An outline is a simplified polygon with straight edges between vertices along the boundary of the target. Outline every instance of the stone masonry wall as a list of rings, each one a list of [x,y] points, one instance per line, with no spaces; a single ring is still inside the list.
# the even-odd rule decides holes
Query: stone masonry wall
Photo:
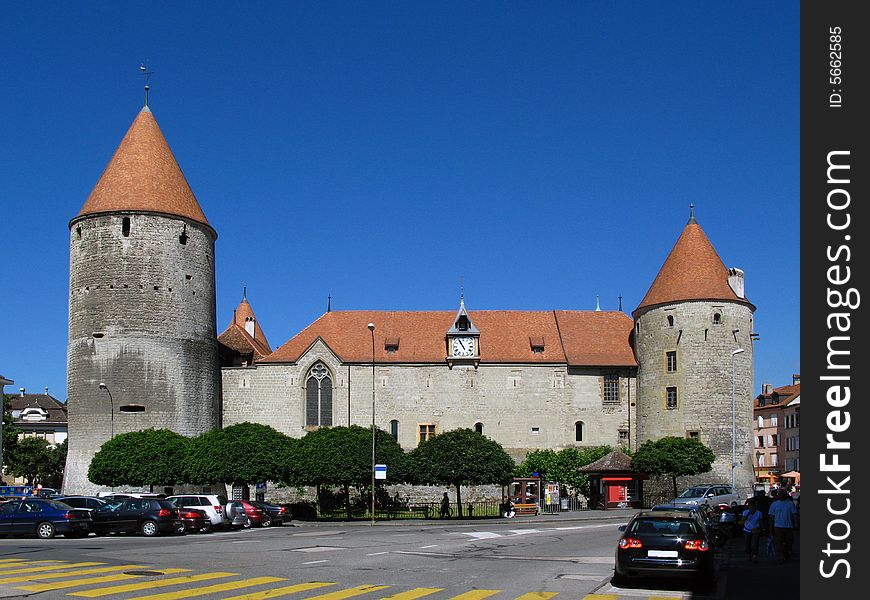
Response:
[[[191,437],[220,425],[219,384],[215,315],[214,232],[195,222],[153,214],[100,214],[73,221],[70,233],[70,308],[68,365],[69,446],[64,488],[65,493],[90,493],[99,488],[87,480],[87,470],[94,453],[114,434],[150,428],[168,428]],[[144,412],[121,412],[118,408],[131,404],[144,406]],[[123,235],[123,218],[130,218],[129,236]],[[111,395],[98,387],[104,381]],[[180,241],[181,232],[186,232],[186,244]]]

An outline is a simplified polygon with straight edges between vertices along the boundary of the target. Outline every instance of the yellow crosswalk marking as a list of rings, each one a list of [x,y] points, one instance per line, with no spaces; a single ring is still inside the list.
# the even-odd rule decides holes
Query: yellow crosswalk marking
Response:
[[[282,581],[286,581],[286,578],[266,576],[202,587],[144,596],[137,596],[135,600],[174,600],[205,595],[218,592],[227,591]]]
[[[444,588],[416,588],[403,592],[381,599],[383,600],[413,600],[436,592],[443,591]]]
[[[537,592],[532,592],[521,595],[515,600],[548,600],[554,596],[558,595],[558,592],[549,592],[539,591]]]
[[[332,582],[308,582],[294,585],[271,589],[260,592],[253,593],[236,596],[224,599],[225,600],[261,600],[278,597],[295,593],[332,585],[336,584]]]
[[[614,594],[589,594],[585,596],[584,595],[583,600],[618,600],[618,595]]]
[[[121,566],[101,567],[60,572],[25,575],[21,575],[13,577],[0,578],[0,584],[21,582],[28,581],[38,581],[50,579],[54,579],[80,575],[106,573],[131,569],[142,569],[147,568],[143,565],[119,565]],[[176,569],[171,572],[176,573],[189,571],[189,569]]]
[[[37,592],[49,591],[91,584],[102,583],[107,583],[143,577],[139,575],[115,574],[98,577],[92,577],[75,579],[56,582],[35,584],[17,587],[15,589]]]
[[[102,562],[82,562],[78,563],[69,563],[57,565],[35,567],[31,567],[0,570],[0,575],[10,575],[24,573],[50,571],[68,568],[103,565],[107,563]]]
[[[340,600],[371,592],[389,588],[392,586],[380,585],[363,585],[307,598],[306,600]]]
[[[497,594],[502,590],[489,590],[481,589],[479,590],[472,590],[453,597],[449,600],[481,600],[488,597]]]
[[[136,591],[147,589],[177,585],[194,582],[236,576],[240,574],[236,573],[222,572],[213,572],[189,576],[154,580],[138,583],[98,588],[69,593],[68,596],[79,596],[92,598],[125,592]]]

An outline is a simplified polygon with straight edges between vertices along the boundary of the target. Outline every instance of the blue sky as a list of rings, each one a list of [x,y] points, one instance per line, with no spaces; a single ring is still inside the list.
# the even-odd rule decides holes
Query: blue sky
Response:
[[[594,309],[616,309],[619,295],[628,314],[638,305],[686,223],[689,204],[726,265],[745,269],[747,296],[756,306],[755,384],[787,385],[799,371],[799,3],[601,2],[252,2],[167,3],[154,1],[114,3],[7,3],[0,26],[0,48],[4,57],[0,182],[5,229],[2,255],[4,342],[0,347],[0,373],[33,393],[46,387],[65,400],[69,261],[67,221],[77,214],[143,102],[142,61],[153,71],[151,107],[205,213],[219,235],[216,249],[218,332],[228,324],[244,287],[273,349],[325,312],[329,294],[334,309],[453,310],[463,283],[468,309]]]

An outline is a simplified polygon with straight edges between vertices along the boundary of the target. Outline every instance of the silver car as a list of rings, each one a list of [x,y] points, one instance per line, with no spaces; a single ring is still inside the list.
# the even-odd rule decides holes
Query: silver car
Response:
[[[730,485],[720,484],[704,484],[691,487],[674,499],[674,504],[698,505],[703,504],[713,507],[723,504],[729,506],[737,506],[739,502],[739,497],[734,492]]]

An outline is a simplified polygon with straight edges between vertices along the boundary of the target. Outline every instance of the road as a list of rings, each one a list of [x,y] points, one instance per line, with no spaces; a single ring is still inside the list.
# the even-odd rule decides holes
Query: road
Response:
[[[618,528],[630,515],[620,513],[591,517],[588,512],[581,517],[524,518],[463,522],[348,524],[295,523],[283,527],[152,538],[129,535],[46,540],[20,538],[0,540],[0,597],[81,598],[129,598],[163,600],[197,597],[252,600],[260,598],[286,597],[292,600],[342,600],[346,598],[408,600],[425,597],[429,600],[521,600],[633,598],[699,598],[687,591],[668,587],[622,590],[610,586]]]

